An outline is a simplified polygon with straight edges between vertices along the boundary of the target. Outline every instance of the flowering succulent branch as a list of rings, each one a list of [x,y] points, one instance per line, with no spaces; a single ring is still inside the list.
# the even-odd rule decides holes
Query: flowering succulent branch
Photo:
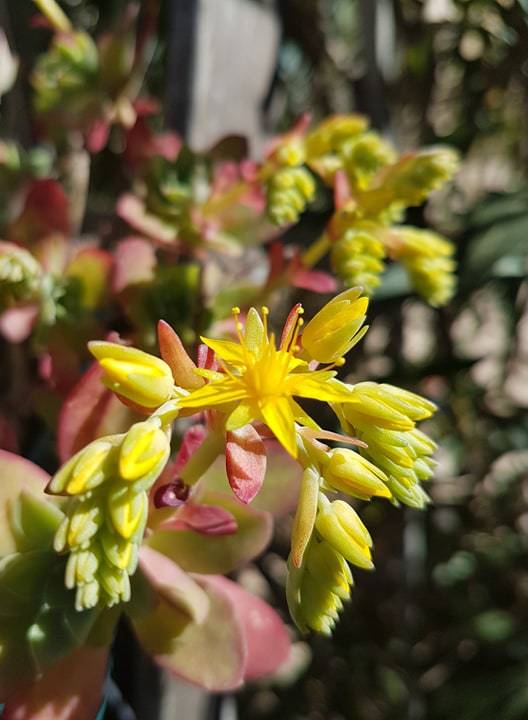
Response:
[[[330,633],[353,580],[347,563],[372,570],[371,538],[354,508],[342,499],[330,499],[338,492],[363,501],[378,497],[420,508],[429,500],[420,483],[430,477],[434,463],[430,457],[436,446],[415,424],[431,416],[436,406],[416,394],[388,385],[365,382],[351,385],[338,379],[336,369],[343,366],[346,354],[363,338],[368,300],[355,287],[333,298],[306,324],[300,304],[291,309],[278,342],[269,327],[269,310],[251,308],[242,323],[239,308],[234,308],[235,340],[203,338],[202,361],[196,367],[176,335],[164,323],[160,324],[160,346],[167,363],[136,349],[104,342],[90,344],[103,372],[103,383],[125,400],[143,408],[155,409],[149,420],[134,425],[125,438],[106,438],[104,446],[119,454],[118,471],[113,470],[112,494],[107,501],[110,529],[105,536],[104,553],[121,557],[112,529],[125,540],[138,544],[145,525],[138,519],[127,536],[116,523],[114,501],[119,512],[134,518],[146,513],[146,500],[137,500],[136,487],[142,497],[160,473],[169,455],[162,423],[171,423],[180,414],[199,414],[207,417],[207,436],[179,474],[178,482],[189,488],[196,485],[219,454],[225,453],[227,475],[234,494],[245,503],[252,501],[266,481],[265,438],[271,434],[302,469],[302,483],[293,527],[288,599],[292,616],[301,629]],[[61,469],[50,485],[50,491],[63,491],[67,478],[77,490],[76,472],[85,480],[84,466],[100,471],[98,440]],[[345,435],[322,429],[297,402],[304,397],[328,403],[334,409]],[[128,553],[120,568],[124,590],[106,591],[109,601],[128,599],[128,575],[135,567]],[[58,530],[54,547],[64,551],[67,523],[75,523],[75,512],[89,514],[91,503],[85,511],[81,504]],[[359,451],[345,447],[330,448],[323,440],[357,446]],[[102,521],[91,524],[89,532],[95,538]],[[147,467],[145,479],[137,468]],[[80,545],[74,537],[70,551]],[[132,471],[126,453],[134,458]]]
[[[17,379],[7,407],[0,410],[0,466],[6,478],[0,491],[0,698],[13,718],[35,693],[44,706],[68,662],[79,676],[78,695],[99,698],[115,623],[121,613],[127,614],[142,645],[163,668],[211,690],[224,691],[276,668],[289,655],[288,633],[276,612],[221,574],[231,573],[261,553],[270,541],[273,515],[293,515],[286,592],[291,617],[301,632],[331,633],[353,585],[352,569],[373,570],[374,543],[362,519],[362,504],[373,500],[424,509],[429,499],[423,484],[433,475],[435,444],[418,425],[435,413],[435,404],[408,390],[368,380],[348,383],[346,357],[365,335],[368,306],[389,262],[401,263],[413,289],[434,307],[447,304],[455,289],[454,244],[432,231],[404,224],[406,208],[419,205],[454,174],[458,158],[449,148],[435,147],[402,154],[357,115],[337,115],[314,124],[306,115],[288,132],[272,140],[260,162],[249,159],[246,143],[229,137],[207,151],[195,152],[173,133],[162,131],[159,104],[144,94],[143,82],[154,47],[158,2],[128,6],[117,26],[94,38],[73,24],[54,0],[34,0],[51,42],[31,71],[33,113],[40,143],[26,149],[7,139],[0,144],[0,335],[17,349]],[[57,439],[58,471],[51,477],[15,453],[32,432],[19,431],[28,412]],[[332,296],[310,319],[296,302],[279,332],[272,311],[294,288]],[[312,211],[325,220],[311,244],[295,246],[285,231]],[[331,411],[332,426],[321,427],[319,411],[307,400]],[[64,720],[92,720],[98,707],[85,705],[84,713]]]

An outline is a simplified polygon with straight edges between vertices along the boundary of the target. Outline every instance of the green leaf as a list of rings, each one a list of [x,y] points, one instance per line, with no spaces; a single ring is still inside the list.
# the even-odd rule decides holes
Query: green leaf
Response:
[[[43,497],[38,497],[26,490],[22,490],[21,494],[12,504],[10,510],[10,520],[11,528],[17,540],[17,545],[21,551],[44,549],[50,548],[52,543],[55,532],[63,517],[62,511],[54,504]]]

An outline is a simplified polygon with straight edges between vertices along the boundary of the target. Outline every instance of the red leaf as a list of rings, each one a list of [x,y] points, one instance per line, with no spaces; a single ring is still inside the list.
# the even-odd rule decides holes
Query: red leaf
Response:
[[[0,316],[0,332],[10,343],[20,343],[27,339],[31,333],[39,315],[39,307],[35,304],[19,305],[5,310]]]
[[[131,285],[148,282],[153,279],[155,267],[157,263],[155,250],[150,242],[140,237],[130,237],[118,242],[114,252],[114,271],[112,284],[114,292],[119,293]]]
[[[253,426],[249,424],[237,430],[226,433],[226,470],[230,485],[234,493],[241,502],[248,503],[256,496],[262,485],[266,470],[266,450],[263,440]]]
[[[237,532],[238,528],[238,524],[233,514],[221,507],[212,505],[201,505],[188,502],[182,506],[171,518],[166,521],[161,523],[159,527],[164,530],[170,529],[177,530],[193,530],[203,535],[214,536],[231,535]]]
[[[345,171],[337,171],[334,180],[334,203],[336,210],[341,209],[348,201],[351,197],[351,189]]]
[[[12,225],[8,228],[7,239],[28,246],[35,242],[39,239],[53,233],[69,234],[70,230],[69,213],[69,200],[63,188],[56,180],[50,179],[32,181],[27,192],[22,212]]]
[[[247,652],[244,675],[246,680],[255,679],[273,672],[284,662],[288,659],[291,647],[286,627],[280,617],[267,603],[245,591],[241,586],[225,578],[218,576],[208,576],[208,583],[230,598],[236,608],[243,627],[243,631]]]
[[[99,153],[106,145],[107,143],[110,131],[110,127],[109,123],[101,119],[96,119],[86,133],[85,139],[87,148],[90,153],[95,154]]]
[[[219,369],[218,361],[217,361],[213,350],[204,344],[198,344],[197,355],[197,364],[199,368],[211,370],[215,371]]]
[[[168,323],[161,319],[158,323],[158,339],[161,357],[170,367],[176,384],[188,390],[198,389],[204,385],[204,381],[194,371],[197,367],[187,353],[178,335]]]
[[[291,278],[292,285],[298,288],[320,293],[333,293],[337,288],[337,284],[335,278],[328,273],[321,271],[304,269],[300,269],[293,274]]]
[[[94,363],[82,377],[66,399],[61,410],[58,423],[58,453],[60,460],[64,462],[84,446],[101,435],[123,431],[128,428],[131,421],[129,413],[114,394],[103,385],[101,381],[103,373],[98,363]]]
[[[187,429],[183,436],[181,444],[172,466],[173,477],[179,475],[190,458],[198,449],[204,440],[207,434],[207,432],[204,426],[197,424]]]

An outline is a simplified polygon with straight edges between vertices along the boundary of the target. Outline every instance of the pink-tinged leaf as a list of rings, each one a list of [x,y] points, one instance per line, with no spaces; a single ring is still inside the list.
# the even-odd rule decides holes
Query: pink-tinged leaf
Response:
[[[267,452],[267,469],[265,479],[259,492],[251,503],[251,508],[257,509],[269,512],[278,517],[291,513],[296,507],[302,471],[298,463],[274,440],[265,440]],[[229,492],[229,486],[224,459],[220,456],[200,480],[200,485],[208,491]]]
[[[84,307],[90,309],[95,309],[100,303],[107,291],[113,262],[112,255],[106,251],[99,248],[91,247],[79,250],[69,264],[66,270],[66,276],[77,278],[81,286],[81,302]]]
[[[207,595],[195,581],[175,563],[164,555],[148,547],[144,546],[140,549],[139,562],[140,569],[159,599],[185,613],[192,622],[200,623],[204,621],[209,611],[209,601]]]
[[[101,379],[103,373],[98,364],[94,363],[82,377],[66,399],[61,410],[58,423],[58,452],[61,463],[65,461],[88,443],[101,436],[125,431],[134,420],[130,410],[120,402],[118,398],[102,384]]]
[[[174,515],[164,522],[159,525],[159,529],[188,530],[192,530],[207,536],[218,536],[231,535],[237,532],[238,527],[236,519],[230,511],[218,506],[197,504],[190,501],[182,505]]]
[[[220,576],[207,578],[209,586],[213,586],[230,597],[242,621],[247,650],[247,655],[245,671],[245,680],[255,679],[276,671],[289,657],[291,649],[291,645],[286,627],[277,612],[261,599],[247,592],[238,584]]]
[[[102,690],[107,668],[108,656],[108,648],[82,646],[47,669],[39,680],[8,698],[2,716],[3,720],[94,720],[102,701]]]
[[[19,216],[9,227],[7,231],[7,239],[29,247],[38,240],[53,233],[60,233],[68,236],[70,231],[69,210],[69,200],[63,188],[56,180],[50,179],[34,180],[29,187],[26,196],[23,209]]]
[[[334,179],[334,203],[336,210],[340,209],[351,199],[351,190],[349,182],[345,172],[341,170],[336,172]]]
[[[107,144],[110,131],[110,127],[109,123],[101,119],[96,119],[86,132],[85,137],[86,146],[89,152],[93,154],[99,153]]]
[[[25,304],[15,306],[4,311],[0,316],[0,334],[7,340],[12,343],[21,343],[29,337],[38,319],[40,310],[38,304]]]
[[[152,612],[132,619],[135,631],[141,643],[159,665],[173,675],[213,692],[221,692],[239,687],[243,683],[247,661],[247,647],[244,626],[238,614],[238,610],[229,594],[206,577],[196,576],[195,580],[206,593],[209,603],[208,613],[202,622],[188,622],[188,617],[179,609],[161,600]]]
[[[195,373],[196,365],[187,353],[178,335],[168,323],[163,320],[159,320],[157,330],[161,357],[170,366],[175,383],[184,389],[191,390],[198,389],[204,385],[204,380]]]
[[[204,344],[202,343],[198,345],[197,354],[197,364],[199,368],[211,370],[215,371],[219,369],[219,365],[213,350]]]
[[[335,278],[328,273],[321,271],[300,269],[291,276],[292,285],[298,288],[320,293],[331,293],[336,291],[337,285]]]
[[[178,451],[171,469],[173,478],[178,475],[183,469],[192,455],[198,450],[207,435],[207,430],[203,425],[197,424],[187,429],[184,433],[180,447]]]
[[[192,500],[198,504],[220,507],[228,511],[234,518],[237,524],[237,531],[231,535],[211,536],[202,534],[192,530],[169,530],[161,528],[160,524],[166,522],[172,515],[165,509],[152,513],[151,521],[152,533],[144,542],[150,547],[166,555],[187,571],[205,573],[227,573],[242,565],[262,552],[269,542],[272,528],[271,516],[267,513],[257,510],[240,502],[229,491],[229,495],[223,493],[205,492]],[[173,514],[177,516],[180,510],[176,509]]]
[[[114,252],[114,268],[112,288],[115,293],[119,293],[129,286],[149,282],[153,279],[157,262],[155,250],[151,243],[140,237],[131,237],[118,242]]]
[[[0,559],[17,551],[17,539],[11,530],[10,513],[12,505],[24,490],[38,497],[43,497],[44,489],[50,479],[48,473],[33,463],[19,456],[4,450],[0,450]]]
[[[248,424],[242,428],[226,433],[226,470],[230,486],[239,500],[244,503],[250,503],[258,493],[262,486],[266,471],[266,447],[259,434],[252,425]]]
[[[162,244],[175,244],[176,240],[176,232],[174,227],[162,221],[158,218],[147,211],[144,203],[138,198],[131,194],[124,194],[118,201],[116,208],[117,214],[137,231]]]

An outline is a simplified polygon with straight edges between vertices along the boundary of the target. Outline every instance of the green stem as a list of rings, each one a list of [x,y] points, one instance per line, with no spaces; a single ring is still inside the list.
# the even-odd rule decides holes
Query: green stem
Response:
[[[193,485],[202,477],[219,455],[223,452],[225,444],[224,434],[211,430],[196,452],[191,457],[183,469],[180,475],[181,479],[188,485]]]
[[[57,3],[53,0],[33,0],[33,1],[58,32],[68,33],[72,32],[73,28],[68,18]]]
[[[305,267],[310,268],[316,265],[324,256],[328,251],[330,247],[330,240],[327,234],[325,233],[312,244],[305,252],[302,256],[302,262]]]

